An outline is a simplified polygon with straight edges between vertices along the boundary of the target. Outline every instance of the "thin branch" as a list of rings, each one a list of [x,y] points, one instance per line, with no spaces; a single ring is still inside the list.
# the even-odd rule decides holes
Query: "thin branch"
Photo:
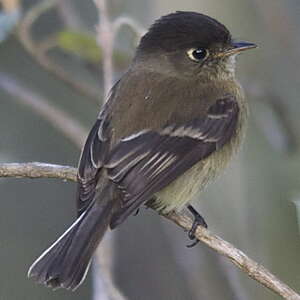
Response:
[[[72,0],[61,0],[57,2],[57,8],[62,20],[67,27],[73,30],[78,31],[82,30],[84,27],[83,23],[77,11],[74,6],[74,1]]]
[[[44,69],[53,74],[61,80],[69,85],[76,90],[81,94],[90,98],[94,100],[98,103],[100,98],[98,89],[93,86],[82,81],[78,81],[71,77],[69,72],[66,72],[64,68],[61,65],[57,64],[46,55],[48,54],[44,51],[44,47],[40,47],[43,43],[34,41],[31,33],[32,27],[36,20],[44,13],[54,8],[57,4],[57,0],[46,0],[37,4],[27,12],[24,16],[23,20],[19,23],[18,34],[19,39],[25,48],[31,55]]]
[[[127,16],[119,16],[113,23],[113,30],[115,35],[117,35],[118,31],[124,26],[128,26],[137,36],[139,38],[146,33],[146,29],[141,25],[137,22],[131,18]]]
[[[51,50],[59,46],[58,44],[57,35],[55,34],[52,35],[44,39],[40,42],[39,43],[39,51],[42,53],[47,53]]]
[[[39,95],[38,95],[27,88],[23,86],[16,80],[13,77],[1,72],[0,73],[0,88],[1,88],[11,95],[14,96],[13,100],[16,101],[22,105],[29,107],[31,110],[41,116],[47,121],[55,128],[57,129],[80,149],[82,146],[87,135],[87,131],[76,121],[70,116],[59,109],[54,107],[48,100]]]
[[[241,251],[228,242],[213,234],[208,230],[202,227],[198,227],[195,234],[196,238],[203,242],[208,246],[229,259],[234,264],[249,276],[283,298],[289,300],[300,300],[300,295],[294,291],[264,267],[253,260]],[[71,167],[37,163],[29,163],[15,164],[0,164],[0,177],[18,177],[41,178],[58,178],[72,181],[76,181],[76,169]],[[172,221],[183,229],[188,230],[192,227],[192,220],[188,217],[173,212],[163,216]]]
[[[113,51],[114,35],[112,32],[112,25],[109,19],[107,9],[107,5],[106,0],[93,0],[99,12],[99,24],[97,25],[98,37],[98,43],[102,50],[103,56],[103,63],[104,85],[104,96],[107,96],[112,85],[113,81],[113,62],[112,57]]]
[[[250,277],[260,283],[285,299],[292,300],[300,300],[300,295],[295,292],[291,288],[281,281],[274,275],[264,267],[256,262],[250,258],[240,250],[234,247],[233,245],[217,236],[218,235],[213,235],[210,231],[202,227],[198,227],[195,234],[196,238],[200,240],[208,246],[216,251],[220,254],[226,257]],[[185,216],[179,215],[173,212],[164,216],[186,230],[190,229],[193,223],[191,219]]]
[[[93,263],[94,271],[93,283],[94,289],[93,300],[101,300],[105,299],[105,294],[109,294],[109,300],[125,300],[127,299],[116,286],[113,279],[113,240],[114,236],[111,234],[106,234],[102,242],[101,241],[101,246],[97,248],[96,256],[94,254],[94,265]],[[102,275],[105,274],[105,276]]]
[[[104,84],[103,82],[104,90],[103,98],[105,102],[113,83],[113,58],[114,38],[115,36],[112,30],[113,25],[110,20],[107,8],[107,0],[93,0],[98,11],[98,17],[99,19],[97,27],[98,34],[97,38],[98,44],[102,51],[103,59],[103,76]],[[107,290],[112,300],[126,300],[125,296],[118,290],[114,284],[112,270],[113,240],[111,236],[106,236],[106,238],[102,244],[102,247],[97,249],[95,256],[96,265],[94,263],[95,276],[93,276],[94,282],[94,291],[93,300],[102,300],[103,298],[99,290],[99,286],[104,285],[106,292]],[[107,275],[99,280],[97,275],[103,272]]]
[[[2,0],[0,1],[3,7],[3,11],[5,11],[7,13],[12,13],[16,11],[16,10],[20,10],[20,0]]]
[[[66,180],[76,182],[77,180],[76,173],[77,175],[77,169],[73,167],[67,166],[35,162],[28,163],[0,163],[0,177],[28,178],[34,179],[35,178],[54,178]]]

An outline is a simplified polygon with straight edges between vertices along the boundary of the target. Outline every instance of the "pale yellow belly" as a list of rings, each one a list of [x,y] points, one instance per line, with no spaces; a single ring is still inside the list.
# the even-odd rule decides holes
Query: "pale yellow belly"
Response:
[[[235,153],[239,148],[244,136],[246,124],[247,114],[247,108],[243,106],[244,110],[240,113],[244,113],[246,117],[239,122],[237,128],[238,135],[232,138],[230,142],[204,160],[199,162],[177,179],[155,195],[156,196],[156,200],[151,206],[164,213],[170,212],[172,210],[180,211],[183,207],[195,198],[196,195],[206,187],[209,182],[216,178],[224,169]]]
[[[225,146],[222,150],[213,154],[208,158],[198,163],[165,188],[156,194],[157,199],[154,204],[154,208],[165,213],[175,210],[179,211],[187,204],[194,199],[196,195],[205,188],[207,184],[215,178],[226,166],[233,152],[230,146]]]

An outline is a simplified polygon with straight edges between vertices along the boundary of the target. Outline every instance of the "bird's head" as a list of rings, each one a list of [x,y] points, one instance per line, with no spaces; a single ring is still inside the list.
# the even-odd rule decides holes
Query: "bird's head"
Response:
[[[215,77],[234,76],[235,59],[236,55],[245,50],[255,48],[255,44],[247,42],[237,42],[233,40],[230,33],[226,27],[211,17],[195,12],[184,12],[180,11],[162,17],[155,22],[141,40],[136,53],[135,62],[149,69],[153,69],[159,72],[168,74],[174,76],[181,76],[186,77],[194,76],[209,77],[207,78]]]

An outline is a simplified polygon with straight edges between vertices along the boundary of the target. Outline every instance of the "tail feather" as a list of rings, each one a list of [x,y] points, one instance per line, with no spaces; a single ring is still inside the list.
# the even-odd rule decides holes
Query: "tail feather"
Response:
[[[107,200],[103,199],[92,204],[72,225],[60,238],[37,259],[30,268],[28,272],[28,277],[33,277],[36,281],[54,289],[62,287],[67,289],[74,290],[83,282],[89,268],[92,256],[108,227],[112,215],[113,203],[111,199]]]

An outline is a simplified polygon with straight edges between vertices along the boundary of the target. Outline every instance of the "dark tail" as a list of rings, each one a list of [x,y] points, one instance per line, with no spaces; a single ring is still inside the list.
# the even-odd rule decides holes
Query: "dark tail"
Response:
[[[74,290],[83,282],[89,268],[92,256],[108,227],[112,213],[114,201],[111,199],[102,199],[92,204],[54,244],[49,248],[33,263],[28,272],[28,277],[32,277],[38,282],[46,285],[55,289],[62,287],[67,289]]]

